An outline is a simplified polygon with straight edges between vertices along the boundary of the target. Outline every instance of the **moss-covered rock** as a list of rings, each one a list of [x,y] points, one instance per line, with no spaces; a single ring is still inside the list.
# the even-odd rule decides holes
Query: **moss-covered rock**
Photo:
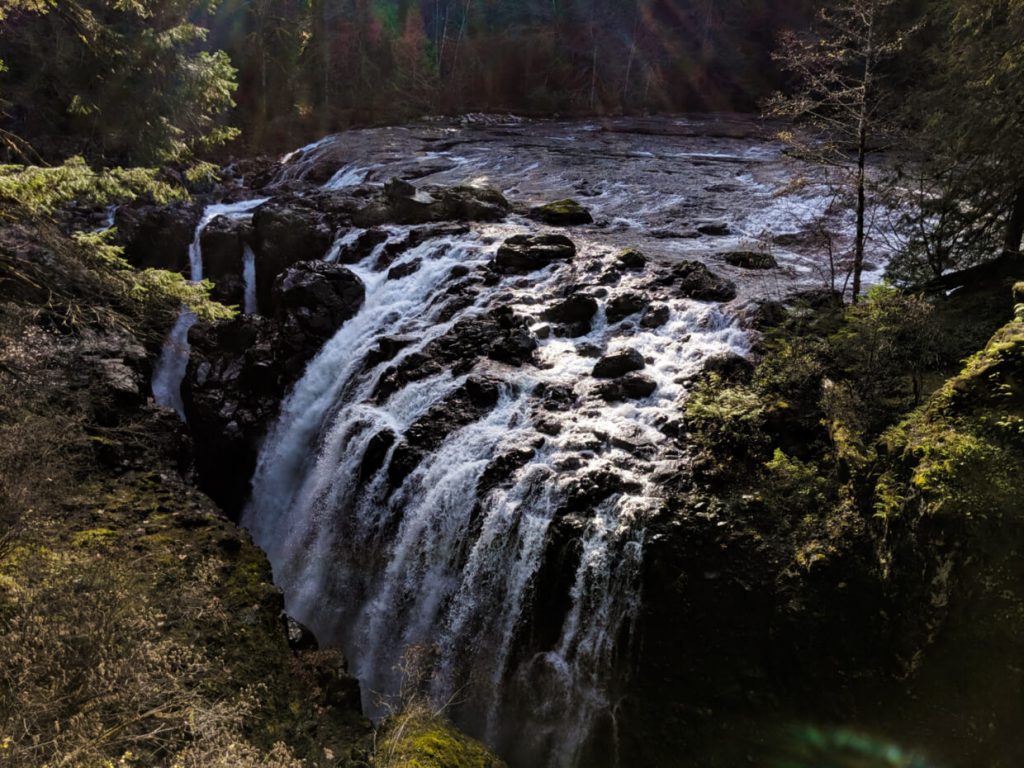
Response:
[[[534,207],[529,212],[529,218],[554,226],[570,226],[588,224],[594,222],[591,213],[576,201],[571,199],[565,199]]]
[[[447,721],[420,704],[414,704],[404,711],[390,718],[385,725],[383,735],[379,739],[373,762],[374,768],[505,768],[505,764],[480,743],[462,734]]]

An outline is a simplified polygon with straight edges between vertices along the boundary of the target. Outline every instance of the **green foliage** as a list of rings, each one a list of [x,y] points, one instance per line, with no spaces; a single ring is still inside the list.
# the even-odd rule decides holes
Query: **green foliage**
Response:
[[[688,424],[700,433],[702,443],[716,454],[720,452],[722,456],[752,452],[764,441],[763,428],[765,413],[768,407],[756,390],[748,385],[730,385],[724,383],[718,375],[712,375],[698,385],[687,400],[685,406],[685,416]]]
[[[179,273],[157,269],[136,270],[123,258],[123,248],[110,243],[111,230],[93,233],[78,233],[73,237],[86,255],[100,268],[117,291],[139,306],[165,307],[175,305],[183,305],[203,320],[210,321],[224,320],[234,317],[236,311],[210,299],[211,282],[192,283]]]
[[[0,166],[0,213],[9,217],[23,213],[34,215],[52,214],[61,206],[73,201],[99,206],[128,201],[144,196],[160,204],[187,198],[186,190],[160,179],[158,170],[145,168],[112,168],[94,172],[81,157],[73,157],[61,165],[50,167],[21,166],[15,165]]]
[[[48,13],[31,13],[23,9],[0,30],[0,54],[10,69],[0,81],[10,102],[31,105],[30,111],[18,113],[18,132],[51,155],[69,144],[85,155],[136,162],[185,162],[236,137],[238,131],[223,124],[223,117],[232,106],[236,73],[226,53],[198,50],[205,41],[206,31],[189,20],[191,15],[208,4],[195,0],[65,0]]]

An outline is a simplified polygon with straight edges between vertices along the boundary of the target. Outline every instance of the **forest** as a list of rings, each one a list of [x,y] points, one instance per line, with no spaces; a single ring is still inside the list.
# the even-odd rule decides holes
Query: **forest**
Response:
[[[1024,763],[1024,239],[1024,0],[0,0],[0,765],[16,768],[676,768],[1007,768]]]

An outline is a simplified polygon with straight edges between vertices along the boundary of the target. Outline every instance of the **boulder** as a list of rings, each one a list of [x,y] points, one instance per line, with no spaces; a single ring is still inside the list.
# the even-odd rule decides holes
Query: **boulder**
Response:
[[[730,301],[735,298],[737,294],[735,284],[713,273],[704,263],[693,261],[683,261],[673,265],[668,275],[658,281],[663,285],[676,285],[682,297],[703,301]]]
[[[766,270],[776,268],[778,264],[774,256],[770,253],[759,251],[731,251],[723,254],[724,261],[730,265],[738,268],[752,270]]]
[[[550,234],[524,235],[509,237],[498,250],[495,261],[496,269],[508,273],[518,273],[523,274],[542,269],[555,262],[572,260],[576,254],[576,246],[570,239],[562,235]]]
[[[647,365],[643,356],[638,350],[630,348],[613,354],[602,357],[594,367],[592,374],[595,378],[612,379],[621,377],[628,373],[641,370]]]
[[[641,327],[651,329],[658,328],[664,325],[670,319],[670,310],[668,306],[660,304],[658,305],[650,305],[645,309],[640,321]]]
[[[450,188],[436,187],[417,188],[407,181],[395,178],[386,183],[383,194],[373,199],[353,215],[355,225],[367,227],[388,223],[411,225],[445,221],[500,221],[506,217],[510,209],[509,203],[497,190],[467,185]]]
[[[591,213],[576,201],[571,199],[564,199],[531,208],[528,214],[529,218],[553,226],[570,226],[588,224],[594,222]]]
[[[608,402],[616,402],[641,399],[648,397],[657,389],[657,383],[652,379],[639,373],[629,373],[619,378],[605,383],[599,389],[599,395]]]
[[[609,323],[616,323],[631,315],[638,313],[648,305],[648,300],[639,294],[631,293],[625,293],[617,296],[607,303],[606,314]]]
[[[372,228],[363,232],[351,243],[341,248],[336,261],[341,264],[355,264],[364,260],[382,243],[386,242],[389,237],[388,233],[380,229]]]
[[[327,215],[313,207],[312,202],[299,198],[270,201],[259,207],[253,216],[254,246],[256,257],[256,288],[258,304],[262,307],[271,307],[274,281],[279,274],[296,262],[323,258],[334,239],[334,229],[327,219]]]
[[[581,294],[575,294],[544,311],[541,316],[545,320],[562,324],[562,331],[567,335],[573,337],[583,336],[590,332],[592,319],[598,309],[598,302],[594,297]]]
[[[699,234],[707,236],[716,237],[728,236],[731,232],[729,225],[723,222],[707,222],[697,226],[696,230]]]
[[[360,311],[365,299],[365,287],[361,279],[344,266],[320,261],[297,262],[276,278],[273,291],[273,305],[275,318],[280,322],[283,339],[292,357],[304,358],[303,363],[312,357],[327,340],[331,338],[341,325]]]
[[[141,268],[157,268],[189,274],[189,249],[201,216],[201,206],[185,203],[173,203],[168,205],[129,205],[118,207],[115,216],[115,225],[117,229],[117,242],[123,246],[126,259],[134,266]]]
[[[200,238],[204,268],[203,275],[214,283],[213,298],[226,304],[241,304],[243,300],[244,285],[243,270],[244,249],[247,243],[251,243],[253,235],[252,227],[250,222],[225,216],[218,216],[208,223],[204,229]]]
[[[641,270],[647,265],[647,258],[641,251],[635,248],[628,248],[621,252],[617,258],[617,262],[623,267],[630,270]]]

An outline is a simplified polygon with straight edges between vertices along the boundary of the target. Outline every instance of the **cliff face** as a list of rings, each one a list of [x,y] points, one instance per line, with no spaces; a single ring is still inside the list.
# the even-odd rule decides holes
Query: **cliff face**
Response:
[[[361,716],[359,687],[338,651],[318,649],[285,615],[264,554],[210,500],[187,481],[192,446],[174,415],[151,406],[148,396],[149,360],[177,306],[157,296],[142,300],[116,282],[124,277],[87,247],[75,243],[48,224],[8,225],[0,234],[0,652],[0,755],[8,765],[229,766],[356,766],[374,761],[371,724]]]

